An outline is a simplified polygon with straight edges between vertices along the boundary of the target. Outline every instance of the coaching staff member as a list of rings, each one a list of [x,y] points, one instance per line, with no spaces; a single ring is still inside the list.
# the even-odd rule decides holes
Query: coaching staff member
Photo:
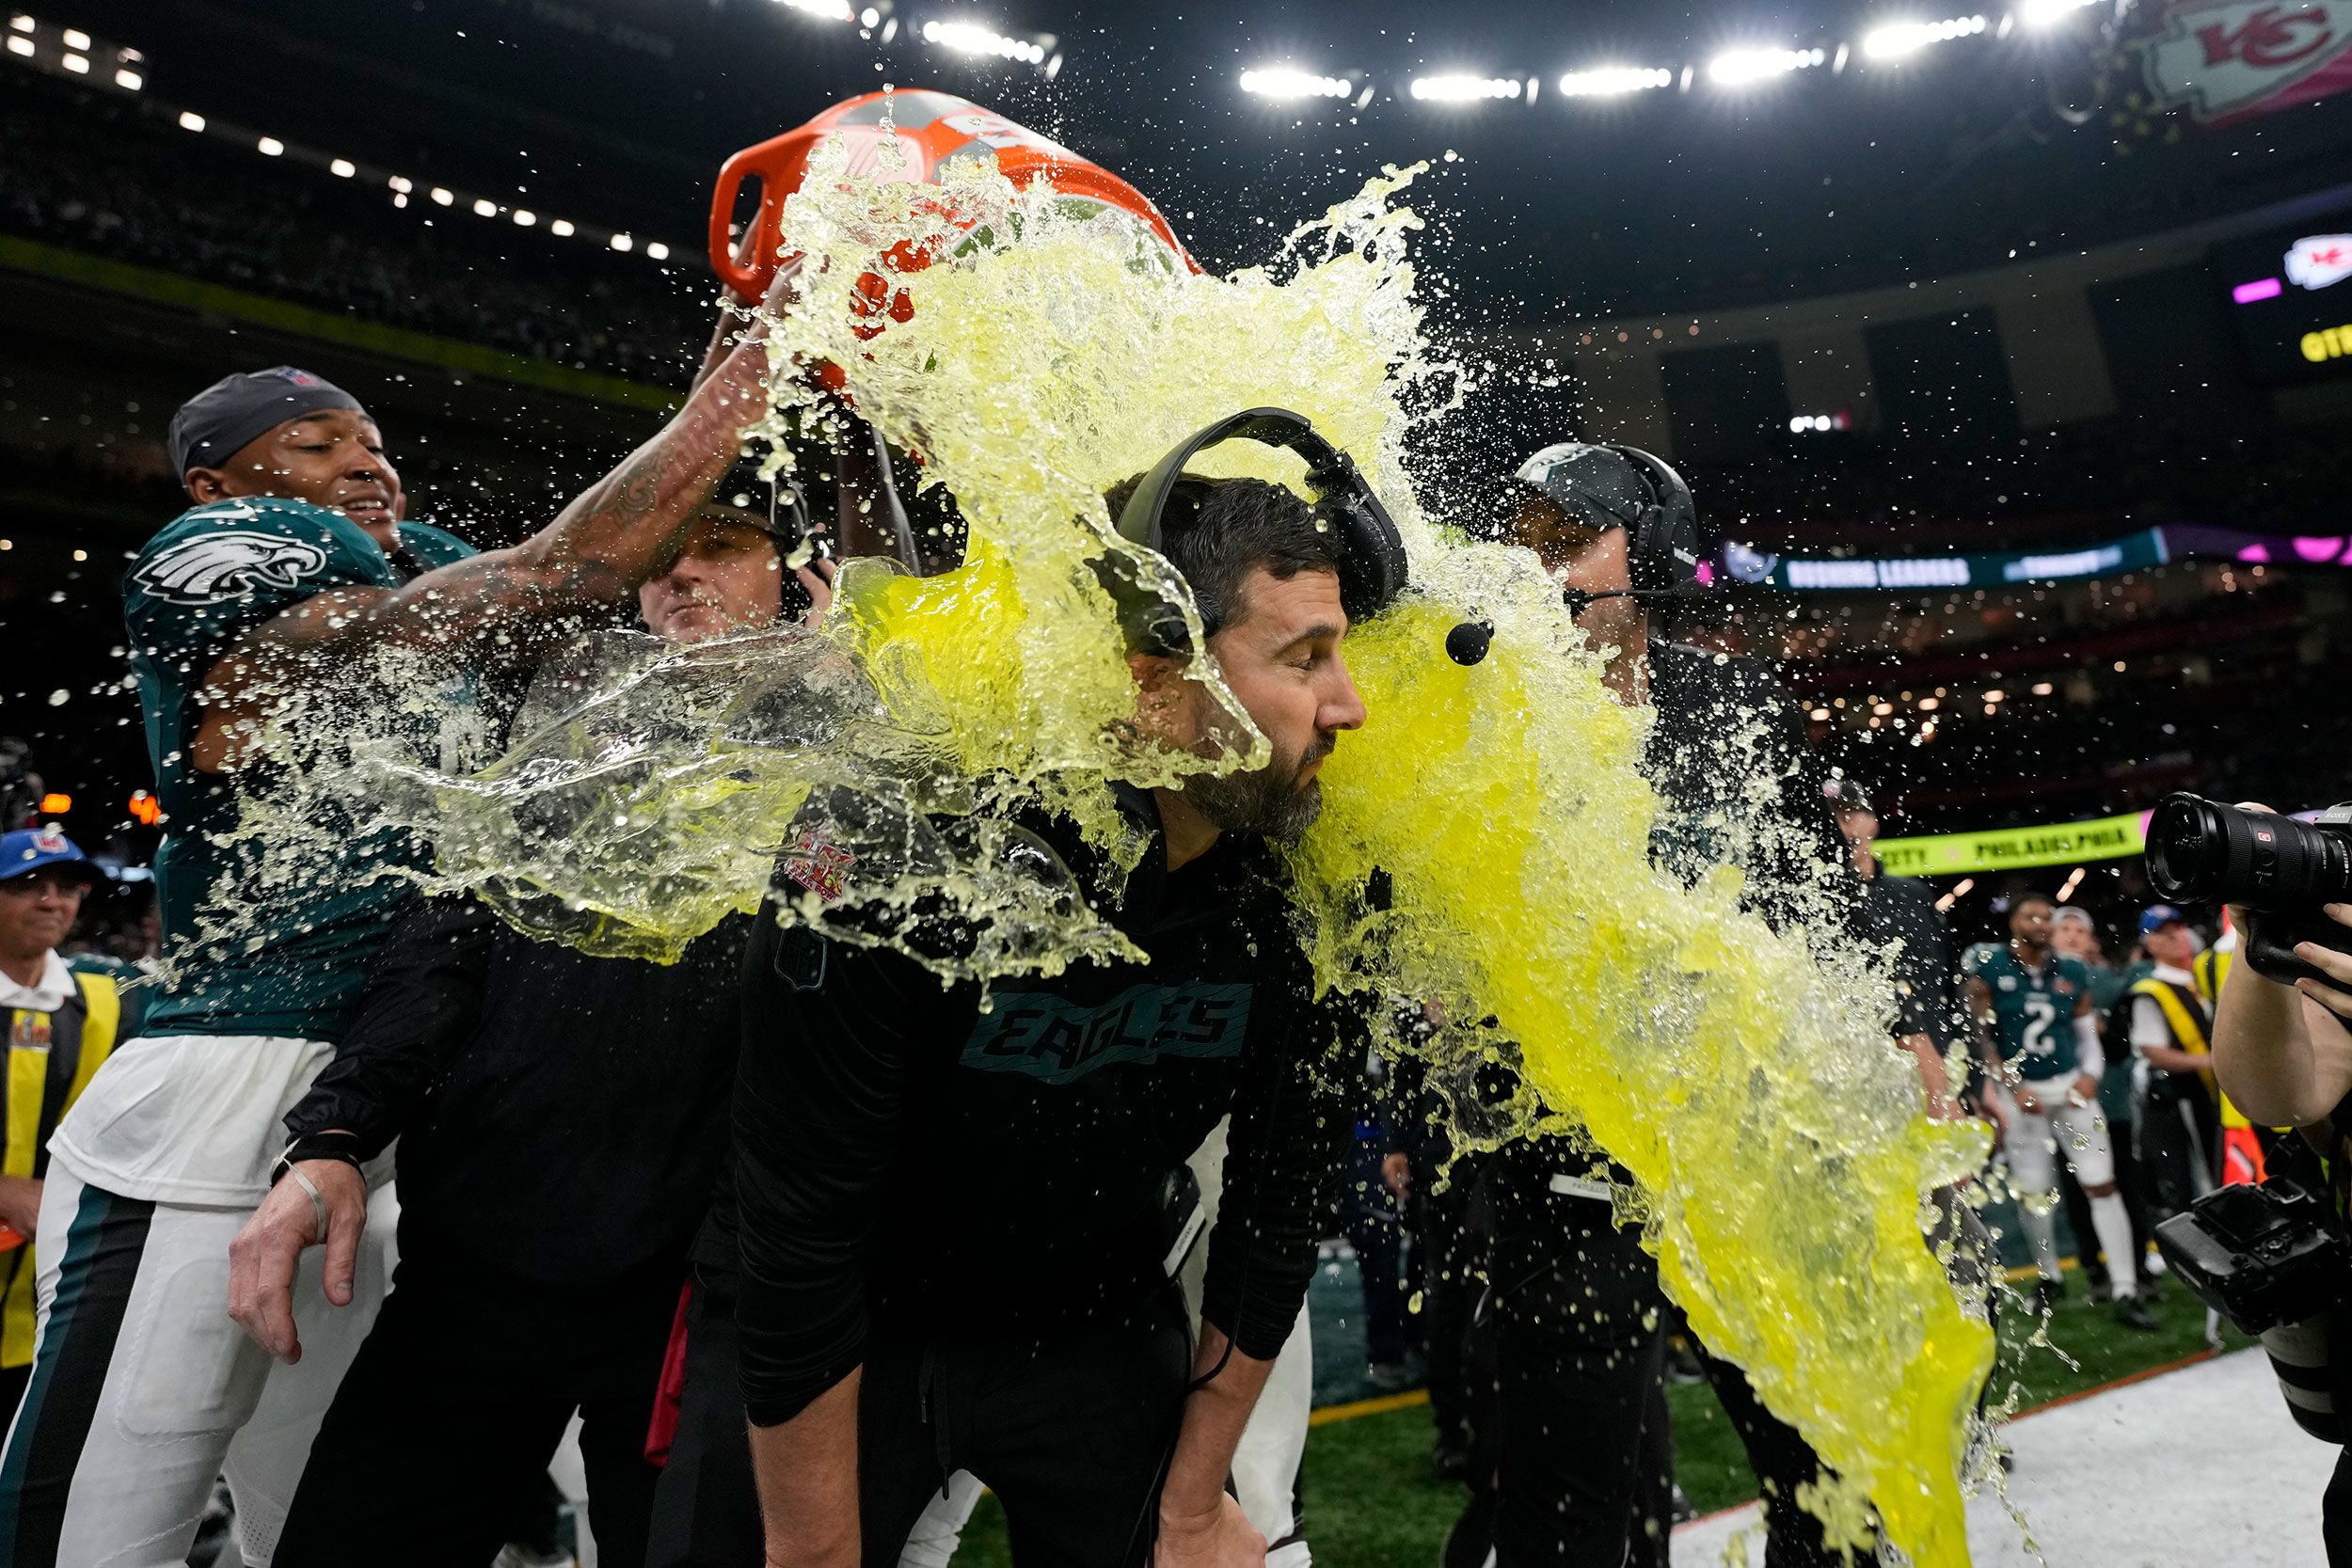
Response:
[[[725,1154],[727,1103],[739,1037],[737,981],[748,918],[737,915],[693,942],[675,964],[600,958],[516,933],[471,898],[422,904],[394,930],[355,1022],[308,1094],[283,1119],[292,1139],[280,1168],[317,1160],[348,1166],[321,1180],[322,1203],[283,1177],[231,1246],[230,1313],[262,1347],[283,1357],[298,1347],[292,1292],[297,1257],[325,1231],[326,1285],[349,1282],[368,1211],[358,1169],[398,1138],[400,1260],[391,1295],[338,1391],[304,1469],[275,1559],[279,1567],[487,1563],[578,1409],[599,1561],[612,1568],[642,1562],[655,1470],[643,1450],[685,1256]],[[831,594],[822,559],[794,574],[782,559],[801,540],[805,510],[747,503],[769,488],[738,467],[637,598],[647,631],[682,644],[774,625],[791,604],[822,611]]]
[[[1217,669],[1273,747],[1265,769],[1149,790],[1116,785],[1118,808],[1147,847],[1121,892],[1096,903],[1150,958],[997,985],[985,1011],[977,985],[943,986],[899,952],[824,942],[763,918],[745,961],[745,1043],[736,1107],[742,1386],[773,1568],[891,1564],[919,1511],[953,1471],[967,1468],[1003,1500],[1016,1559],[1026,1564],[1260,1564],[1266,1547],[1224,1488],[1236,1441],[1297,1314],[1352,1131],[1349,1060],[1317,1009],[1265,841],[1300,833],[1319,810],[1318,765],[1365,711],[1342,659],[1343,545],[1290,491],[1258,481],[1183,481],[1161,516],[1161,549],[1194,590]],[[1165,1178],[1231,1113],[1223,1217],[1211,1244],[1198,1351],[1164,1267],[1157,1207]],[[1131,653],[1144,721],[1173,745],[1199,745],[1209,709],[1177,657]],[[1087,879],[1100,864],[1062,822],[1029,824]]]
[[[1493,1479],[1457,1524],[1444,1560],[1501,1564],[1648,1565],[1667,1560],[1673,1453],[1659,1386],[1666,1298],[1636,1227],[1616,1224],[1607,1181],[1562,1137],[1536,1137],[1508,1144],[1490,1160],[1487,1180],[1494,1213],[1490,1324],[1481,1331],[1480,1357],[1493,1356],[1495,1403],[1473,1480]],[[1759,662],[1669,642],[1652,634],[1651,607],[1695,585],[1695,517],[1688,488],[1663,461],[1632,448],[1567,443],[1539,451],[1520,467],[1513,536],[1539,555],[1604,664],[1602,680],[1622,702],[1657,712],[1642,768],[1662,799],[1649,850],[1661,868],[1691,879],[1727,861],[1744,871],[1757,911],[1772,921],[1807,912],[1801,889],[1825,885],[1844,853],[1790,702]],[[1816,1519],[1794,1505],[1798,1487],[1820,1480],[1820,1464],[1798,1433],[1763,1407],[1742,1370],[1698,1349],[1702,1367],[1747,1451],[1767,1497],[1767,1568],[1814,1568],[1836,1561]]]

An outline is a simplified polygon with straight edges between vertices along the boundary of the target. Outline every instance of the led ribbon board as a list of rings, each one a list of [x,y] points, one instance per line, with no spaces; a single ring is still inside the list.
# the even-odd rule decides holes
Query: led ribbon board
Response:
[[[1888,873],[1910,876],[1939,876],[1980,873],[2118,858],[2143,853],[2146,813],[2130,814],[2078,822],[1972,832],[1882,839],[1874,845],[1875,852]]]
[[[2197,524],[2174,524],[2074,549],[1888,558],[1784,556],[1728,542],[1723,548],[1723,575],[1736,583],[1792,591],[1866,592],[1994,589],[2023,584],[2107,577],[2192,558],[2265,564],[2352,566],[2352,535],[2293,535],[2258,532]]]

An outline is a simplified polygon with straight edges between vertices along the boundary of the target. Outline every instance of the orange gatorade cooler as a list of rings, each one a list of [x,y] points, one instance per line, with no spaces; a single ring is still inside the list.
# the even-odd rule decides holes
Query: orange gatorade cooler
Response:
[[[781,217],[786,199],[800,187],[816,150],[835,135],[848,141],[850,170],[911,182],[941,184],[946,171],[961,162],[989,160],[1019,189],[1041,179],[1070,200],[1095,203],[1140,221],[1187,270],[1198,270],[1153,203],[1124,181],[1041,135],[961,98],[924,88],[871,93],[838,103],[795,130],[733,155],[722,167],[710,213],[709,255],[715,273],[739,296],[757,300],[771,285],[780,261]],[[760,200],[748,259],[739,262],[728,234],[739,190],[747,177],[759,180]],[[895,169],[878,158],[882,145],[895,139],[907,155]],[[904,320],[905,300],[899,295],[876,307]],[[898,258],[898,271],[911,271],[924,263],[920,258]]]

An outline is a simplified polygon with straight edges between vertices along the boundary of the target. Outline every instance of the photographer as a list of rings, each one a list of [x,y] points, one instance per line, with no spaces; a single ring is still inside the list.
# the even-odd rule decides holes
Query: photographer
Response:
[[[2316,831],[2282,821],[2275,832],[2249,814],[2272,815],[2266,806],[2230,808],[2176,795],[2159,808],[2149,831],[2151,881],[2169,898],[2218,895],[2229,902],[2232,927],[2242,934],[2245,962],[2233,963],[2214,1018],[2211,1061],[2221,1090],[2256,1124],[2296,1127],[2303,1137],[2282,1142],[2268,1183],[2223,1187],[2162,1227],[2158,1236],[2176,1270],[2206,1300],[2261,1337],[2296,1424],[2326,1442],[2344,1443],[2342,1413],[2352,1406],[2352,1305],[2343,1290],[2347,1184],[2352,1178],[2352,902],[2344,902],[2344,807],[2324,815]],[[2322,1510],[2328,1562],[2352,1566],[2352,1450],[2340,1456]],[[2306,1145],[2318,1150],[2325,1172],[2325,1197],[2290,1169]],[[2258,893],[2268,905],[2248,907]]]

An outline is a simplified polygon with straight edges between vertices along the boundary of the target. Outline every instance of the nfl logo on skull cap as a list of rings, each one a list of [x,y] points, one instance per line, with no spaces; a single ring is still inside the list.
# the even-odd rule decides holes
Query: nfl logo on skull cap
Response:
[[[40,855],[64,853],[69,847],[69,844],[61,830],[56,824],[48,824],[37,832],[26,858]]]

